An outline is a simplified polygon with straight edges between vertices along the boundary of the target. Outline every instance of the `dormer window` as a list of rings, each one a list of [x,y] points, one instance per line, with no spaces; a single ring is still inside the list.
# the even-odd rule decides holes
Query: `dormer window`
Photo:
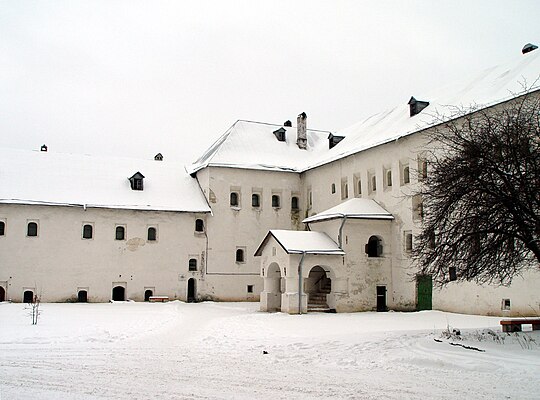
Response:
[[[408,103],[410,108],[410,115],[411,117],[418,114],[430,104],[429,102],[425,101],[421,101],[417,100],[413,97],[412,96]]]
[[[143,189],[143,181],[144,177],[140,172],[136,172],[132,177],[128,178],[130,182],[132,191],[133,190],[138,190],[142,191]]]
[[[163,155],[160,153],[159,153],[155,155],[154,160],[157,161],[163,161]]]
[[[329,149],[331,149],[344,139],[344,136],[338,136],[331,134],[328,136],[329,144]]]
[[[285,136],[286,130],[282,127],[277,130],[273,132],[276,137],[278,141],[284,142],[285,140]]]

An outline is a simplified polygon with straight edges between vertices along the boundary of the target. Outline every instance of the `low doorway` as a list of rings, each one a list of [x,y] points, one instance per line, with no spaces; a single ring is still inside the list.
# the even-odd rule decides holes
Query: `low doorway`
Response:
[[[25,291],[24,290],[23,298],[23,302],[26,303],[33,303],[34,298],[34,294],[33,291],[29,290]]]
[[[0,286],[0,302],[6,301],[5,300],[6,295],[4,287]]]
[[[149,289],[147,289],[146,291],[145,289],[144,297],[144,301],[147,302],[149,301],[151,296],[153,296],[153,291]]]
[[[112,295],[112,300],[115,301],[125,301],[125,288],[121,286],[117,286],[113,288]]]
[[[85,303],[88,301],[87,298],[87,291],[85,290],[79,290],[78,295],[78,302]]]
[[[387,306],[386,293],[387,291],[386,286],[378,286],[376,287],[377,299],[376,307],[377,312],[386,312],[387,310]]]

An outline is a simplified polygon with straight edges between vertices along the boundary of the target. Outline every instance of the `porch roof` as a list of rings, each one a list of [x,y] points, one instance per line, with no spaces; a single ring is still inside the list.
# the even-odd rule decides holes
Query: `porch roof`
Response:
[[[304,253],[308,254],[329,255],[345,255],[345,252],[326,234],[321,232],[305,231],[275,230],[270,230],[261,243],[255,253],[255,256],[260,256],[269,239],[273,237],[286,252],[288,254],[300,254]]]
[[[308,223],[341,218],[360,219],[373,219],[392,220],[394,219],[393,215],[386,210],[375,201],[371,199],[353,198],[327,210],[307,218],[303,220],[303,223]]]

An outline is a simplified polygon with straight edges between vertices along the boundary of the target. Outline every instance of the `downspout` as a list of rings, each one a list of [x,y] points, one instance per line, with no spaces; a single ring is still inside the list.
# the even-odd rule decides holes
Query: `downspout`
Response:
[[[302,251],[302,256],[299,263],[298,268],[298,274],[299,278],[298,282],[298,293],[299,297],[298,304],[298,312],[300,316],[302,313],[302,269],[304,258],[306,254],[306,251]]]
[[[342,237],[343,228],[345,223],[347,219],[347,216],[343,214],[340,214],[343,218],[342,222],[339,229],[338,238],[338,245],[340,249],[343,249],[342,242],[343,242]]]

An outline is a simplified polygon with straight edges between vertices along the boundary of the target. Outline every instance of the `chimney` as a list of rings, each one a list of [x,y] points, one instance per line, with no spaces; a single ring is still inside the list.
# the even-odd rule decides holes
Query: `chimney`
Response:
[[[47,152],[48,148],[45,144],[43,144],[40,149],[42,152]]]
[[[306,122],[307,116],[305,112],[303,112],[297,116],[297,144],[300,149],[307,149],[307,143]]]
[[[292,122],[289,120],[288,120],[284,122],[283,126],[286,127],[292,127]]]

